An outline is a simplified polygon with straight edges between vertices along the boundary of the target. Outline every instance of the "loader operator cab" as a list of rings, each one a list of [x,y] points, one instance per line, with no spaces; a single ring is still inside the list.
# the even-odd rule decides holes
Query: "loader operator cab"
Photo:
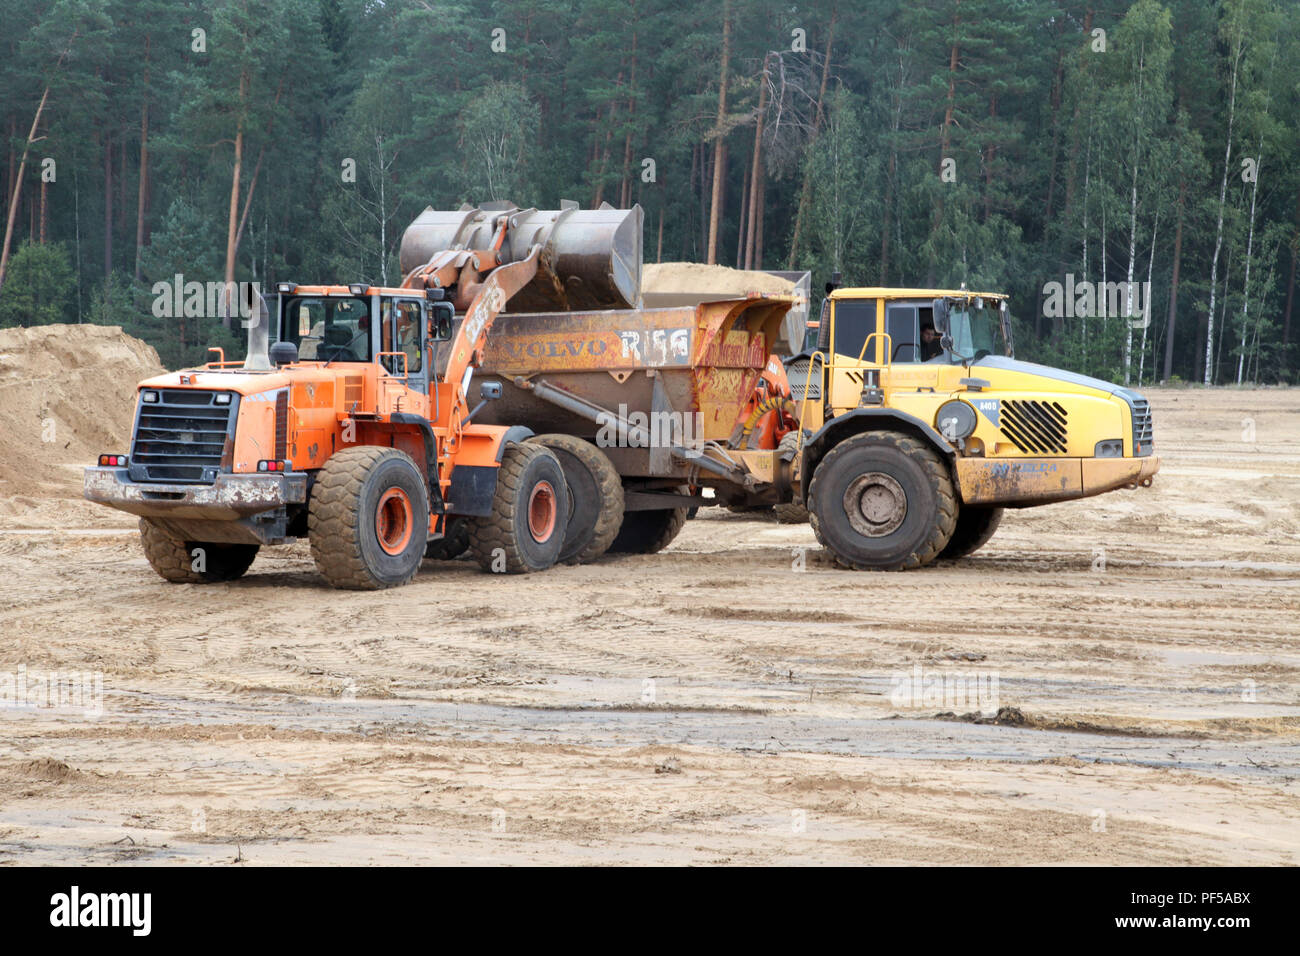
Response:
[[[380,290],[359,285],[347,287],[301,287],[285,284],[281,286],[278,341],[294,345],[297,361],[330,363],[377,363],[391,376],[405,379],[409,388],[426,391],[429,371],[439,366],[438,360],[453,336],[453,306],[436,295],[404,290]]]

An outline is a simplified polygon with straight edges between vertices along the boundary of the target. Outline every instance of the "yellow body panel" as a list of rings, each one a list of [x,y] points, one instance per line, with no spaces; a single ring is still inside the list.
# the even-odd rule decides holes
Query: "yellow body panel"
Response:
[[[964,504],[1028,505],[1083,497],[1146,481],[1159,469],[1158,457],[1135,457],[1133,416],[1128,402],[1110,384],[1027,363],[964,365],[945,361],[890,362],[894,350],[886,331],[886,313],[889,303],[913,303],[945,297],[968,297],[1002,301],[1003,294],[955,290],[867,287],[838,289],[831,293],[831,342],[841,303],[873,299],[876,303],[874,332],[869,330],[859,358],[829,351],[825,381],[829,397],[828,421],[863,407],[864,386],[877,384],[883,401],[866,407],[895,409],[941,433],[939,408],[954,399],[966,403],[974,413],[975,429],[961,441],[950,440],[958,489]],[[804,427],[816,431],[824,422],[820,403],[810,402],[802,420]],[[1096,458],[1101,442],[1120,442],[1123,457]]]

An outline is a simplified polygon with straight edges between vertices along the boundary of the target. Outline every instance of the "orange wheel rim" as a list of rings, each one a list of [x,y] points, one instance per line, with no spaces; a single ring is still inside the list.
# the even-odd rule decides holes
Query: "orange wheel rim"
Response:
[[[414,525],[412,504],[408,495],[399,488],[391,488],[381,496],[376,509],[376,535],[381,548],[389,555],[400,555],[410,542]]]
[[[541,481],[532,488],[528,504],[528,524],[530,533],[534,540],[540,543],[547,541],[554,532],[557,514],[555,490],[549,482]]]

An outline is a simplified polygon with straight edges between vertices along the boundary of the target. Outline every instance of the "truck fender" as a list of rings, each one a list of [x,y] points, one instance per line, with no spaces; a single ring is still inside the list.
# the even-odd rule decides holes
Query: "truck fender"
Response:
[[[857,408],[836,417],[825,423],[821,429],[804,443],[799,477],[803,500],[807,501],[812,475],[821,459],[837,444],[857,434],[872,431],[899,431],[924,441],[951,463],[955,456],[955,450],[930,424],[916,417],[893,408]]]

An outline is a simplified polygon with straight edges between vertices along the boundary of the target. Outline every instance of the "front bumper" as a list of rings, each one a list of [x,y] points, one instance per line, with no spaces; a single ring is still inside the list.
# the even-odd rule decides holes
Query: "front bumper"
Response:
[[[290,504],[305,503],[307,495],[307,476],[306,472],[219,474],[213,484],[162,484],[131,481],[126,468],[96,466],[85,469],[83,494],[86,499],[140,516],[175,520],[236,521]]]
[[[966,505],[1001,505],[1022,507],[1092,496],[1127,487],[1149,486],[1160,465],[1159,456],[1152,455],[1141,458],[1059,458],[1011,459],[958,458],[955,465],[961,499]]]

